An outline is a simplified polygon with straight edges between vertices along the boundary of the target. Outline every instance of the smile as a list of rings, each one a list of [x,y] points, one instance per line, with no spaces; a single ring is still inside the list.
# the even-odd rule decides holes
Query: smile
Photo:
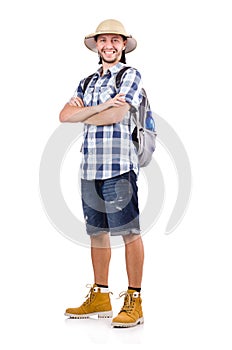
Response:
[[[103,50],[103,53],[107,55],[113,54],[117,52],[114,50]]]

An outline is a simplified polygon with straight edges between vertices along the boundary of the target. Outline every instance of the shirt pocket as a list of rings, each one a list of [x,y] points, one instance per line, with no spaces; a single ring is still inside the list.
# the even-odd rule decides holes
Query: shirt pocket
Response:
[[[84,100],[84,105],[86,106],[90,106],[94,105],[94,87],[87,87],[87,88],[84,95],[83,102]]]
[[[116,91],[114,86],[110,85],[106,86],[101,86],[99,90],[99,99],[101,102],[102,103],[106,102],[107,100],[111,99],[116,96]]]

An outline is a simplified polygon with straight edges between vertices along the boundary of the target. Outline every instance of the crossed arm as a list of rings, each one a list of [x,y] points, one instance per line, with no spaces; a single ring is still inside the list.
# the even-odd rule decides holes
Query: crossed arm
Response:
[[[113,98],[101,104],[95,106],[85,107],[81,98],[77,97],[72,99],[65,105],[61,111],[59,116],[60,122],[82,122],[87,124],[98,125],[110,125],[121,121],[126,114],[130,108],[130,105],[126,102],[124,98],[124,94],[119,93]]]

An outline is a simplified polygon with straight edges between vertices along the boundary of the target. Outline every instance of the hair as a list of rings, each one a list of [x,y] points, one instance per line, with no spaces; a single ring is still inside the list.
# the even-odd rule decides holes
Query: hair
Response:
[[[120,60],[120,62],[126,64],[126,61],[125,50],[123,50],[122,53]],[[99,60],[98,64],[102,64],[102,59],[99,55]],[[125,36],[121,35],[121,36],[123,39],[123,41],[126,41],[127,39]],[[97,43],[97,41],[98,35],[97,34],[94,38]]]

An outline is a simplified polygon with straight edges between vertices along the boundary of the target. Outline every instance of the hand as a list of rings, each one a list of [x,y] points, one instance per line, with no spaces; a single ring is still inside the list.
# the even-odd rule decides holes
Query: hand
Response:
[[[69,102],[69,103],[71,106],[80,107],[84,107],[84,104],[81,98],[77,97],[72,97]]]
[[[125,94],[121,93],[120,93],[118,94],[114,97],[115,98],[109,99],[109,100],[105,102],[109,107],[118,107],[122,106],[126,104],[125,98]]]

